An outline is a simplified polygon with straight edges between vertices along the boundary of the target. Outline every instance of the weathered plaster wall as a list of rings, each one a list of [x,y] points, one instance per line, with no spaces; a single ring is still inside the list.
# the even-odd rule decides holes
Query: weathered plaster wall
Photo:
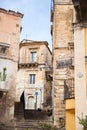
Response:
[[[4,45],[8,44],[9,45],[8,50],[6,54],[0,52],[0,71],[2,71],[2,70],[5,66],[7,70],[6,73],[7,73],[6,82],[5,88],[9,89],[5,91],[8,91],[6,92],[5,93],[3,89],[0,89],[3,93],[3,97],[0,99],[1,103],[0,101],[1,105],[3,102],[3,98],[5,99],[4,102],[5,107],[6,105],[5,109],[6,108],[5,112],[3,116],[3,120],[6,121],[12,120],[14,117],[14,106],[16,91],[16,80],[18,65],[18,54],[19,44],[18,46],[20,39],[20,31],[22,14],[20,12],[20,14],[13,11],[9,11],[2,9],[0,9],[0,46],[2,46],[2,43],[5,48],[6,46]],[[2,108],[2,104],[0,107],[0,111]],[[0,118],[2,121],[1,115]],[[1,114],[1,110],[0,112]]]
[[[86,35],[85,32],[85,28],[78,27],[80,26],[78,24],[76,28],[75,26],[74,32],[74,36],[75,50],[75,100],[76,116],[75,114],[76,120],[76,130],[82,130],[82,126],[80,125],[77,117],[82,117],[82,112],[84,117],[86,114],[87,116],[87,108],[86,110],[87,105],[86,84],[86,74],[85,63],[86,65],[85,58],[85,41],[86,43],[85,39],[86,41],[85,36]]]

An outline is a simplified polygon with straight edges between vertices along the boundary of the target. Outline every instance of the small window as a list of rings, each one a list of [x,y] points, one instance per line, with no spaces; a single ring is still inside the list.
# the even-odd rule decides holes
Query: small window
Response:
[[[30,55],[30,61],[33,63],[37,61],[37,53],[35,52],[31,52]]]
[[[4,54],[3,55],[5,54],[5,56],[8,52],[8,50],[10,46],[9,44],[0,42],[0,54]]]
[[[6,54],[6,47],[0,46],[0,53],[5,54]]]
[[[30,77],[29,76],[30,80],[29,83],[31,84],[35,84],[35,79],[36,75],[35,74],[31,74],[29,75]]]

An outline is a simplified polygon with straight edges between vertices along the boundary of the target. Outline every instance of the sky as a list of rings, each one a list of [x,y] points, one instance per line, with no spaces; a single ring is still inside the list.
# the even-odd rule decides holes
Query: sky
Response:
[[[20,40],[26,39],[33,40],[42,41],[46,41],[48,42],[50,47],[52,46],[51,43],[52,45],[52,40],[50,32],[50,28],[51,24],[50,19],[51,0],[0,0],[0,8],[3,8],[9,10],[18,11],[24,14],[24,16],[21,23],[22,25],[22,30]]]

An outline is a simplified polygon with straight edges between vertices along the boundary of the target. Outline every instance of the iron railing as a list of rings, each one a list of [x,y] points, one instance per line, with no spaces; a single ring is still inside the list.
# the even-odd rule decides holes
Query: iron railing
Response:
[[[70,67],[72,64],[72,58],[62,58],[64,59],[59,59],[56,61],[57,67],[57,69]]]
[[[74,84],[74,79],[68,79],[64,81],[64,99],[71,99],[75,97]]]
[[[23,64],[32,63],[38,63],[38,57],[33,58],[29,57],[23,57],[25,58],[20,58],[19,60],[19,64]]]

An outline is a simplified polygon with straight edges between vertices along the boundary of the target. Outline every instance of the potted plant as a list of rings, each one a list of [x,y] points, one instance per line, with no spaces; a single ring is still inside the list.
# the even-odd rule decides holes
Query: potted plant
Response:
[[[0,85],[1,89],[5,89],[5,85],[6,81],[5,83],[7,75],[6,73],[6,69],[7,71],[6,67],[4,68],[3,69],[1,73],[0,71]]]
[[[78,117],[79,121],[79,125],[80,123],[83,127],[83,130],[87,130],[87,114],[83,119],[83,115],[82,113],[82,118]]]

